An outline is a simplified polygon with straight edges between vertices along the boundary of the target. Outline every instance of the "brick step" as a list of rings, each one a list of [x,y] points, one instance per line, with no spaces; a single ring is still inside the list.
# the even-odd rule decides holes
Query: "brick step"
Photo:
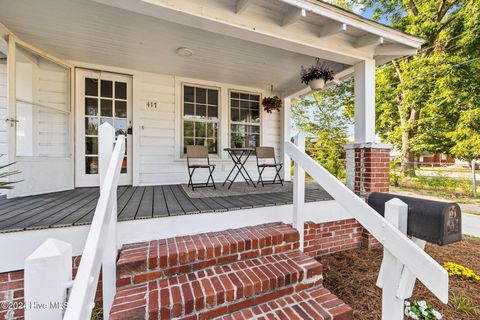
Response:
[[[277,319],[281,320],[285,319],[294,320],[312,319],[325,320],[349,320],[353,319],[353,310],[347,305],[328,290],[322,286],[316,286],[296,293],[275,299],[275,300],[241,310],[230,314],[217,317],[216,320],[232,320],[255,319],[261,320],[272,319]]]
[[[119,288],[111,312],[111,319],[172,319],[176,318],[197,319],[207,319],[234,312],[312,287],[322,285],[322,266],[318,261],[299,251],[293,251],[254,258],[219,266],[215,266],[185,274],[139,284],[128,287]]]
[[[209,233],[158,240],[124,245],[121,250],[117,264],[117,287],[122,287],[157,279],[165,278],[173,275],[187,273],[216,265],[220,265],[255,257],[294,250],[299,248],[299,235],[297,230],[284,223],[272,223],[262,225]]]

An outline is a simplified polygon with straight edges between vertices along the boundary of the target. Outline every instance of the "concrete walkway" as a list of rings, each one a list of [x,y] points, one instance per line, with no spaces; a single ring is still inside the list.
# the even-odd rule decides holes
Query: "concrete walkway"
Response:
[[[480,237],[480,205],[470,204],[459,204],[462,211],[462,234]],[[406,191],[396,189],[391,191],[391,192],[396,194],[414,197],[440,201],[452,202],[452,200],[439,198],[435,197],[416,194]],[[470,214],[474,212],[476,214]]]

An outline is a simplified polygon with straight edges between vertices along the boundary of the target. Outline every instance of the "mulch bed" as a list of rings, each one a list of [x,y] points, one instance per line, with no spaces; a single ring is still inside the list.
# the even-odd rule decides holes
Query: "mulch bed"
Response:
[[[364,249],[358,249],[329,255],[319,258],[324,267],[324,281],[325,285],[354,309],[354,319],[362,320],[381,319],[381,290],[375,285],[383,254],[383,250],[368,251]],[[466,237],[460,242],[442,247],[435,245],[428,244],[426,250],[439,264],[449,261],[461,264],[472,269],[475,273],[480,274],[480,239]],[[435,309],[441,312],[445,320],[455,319],[468,320],[479,320],[479,315],[468,315],[454,308],[451,304],[445,305],[429,292],[424,285],[417,281],[412,300],[426,300],[434,305]],[[455,293],[467,298],[475,305],[480,307],[480,282],[470,282],[450,277],[450,294]]]

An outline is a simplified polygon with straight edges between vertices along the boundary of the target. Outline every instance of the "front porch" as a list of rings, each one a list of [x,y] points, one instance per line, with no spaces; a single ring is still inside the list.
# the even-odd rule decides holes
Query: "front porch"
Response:
[[[292,184],[286,181],[285,186],[270,186],[254,188],[243,183],[235,183],[230,191],[220,186],[217,190],[206,190],[186,191],[185,185],[177,184],[140,187],[124,186],[119,187],[117,193],[117,211],[118,221],[126,221],[198,214],[228,212],[237,210],[286,205],[293,204]],[[73,190],[11,199],[0,198],[0,233],[89,225],[92,221],[99,196],[99,188],[77,188]],[[306,202],[313,202],[333,200],[329,194],[320,186],[316,184],[306,186]]]

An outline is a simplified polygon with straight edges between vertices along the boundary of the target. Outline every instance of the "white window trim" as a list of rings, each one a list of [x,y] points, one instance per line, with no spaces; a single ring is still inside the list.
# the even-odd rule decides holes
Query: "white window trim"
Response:
[[[228,128],[228,140],[227,142],[229,147],[234,147],[231,144],[231,125],[233,124],[259,126],[260,130],[259,134],[260,142],[259,141],[260,147],[263,143],[263,108],[261,103],[264,96],[262,92],[254,91],[238,90],[234,88],[230,88],[228,91],[228,119],[229,123]],[[231,94],[232,92],[248,94],[258,95],[260,96],[259,101],[259,109],[260,123],[251,123],[235,122],[231,120]]]
[[[175,76],[175,135],[173,152],[175,161],[185,162],[187,158],[183,156],[183,110],[182,83],[187,83],[195,86],[206,86],[220,89],[219,111],[218,132],[218,143],[217,147],[219,151],[219,155],[209,155],[216,163],[223,162],[231,163],[231,159],[229,159],[228,154],[224,149],[230,147],[230,107],[229,90],[233,91],[253,93],[260,93],[261,97],[268,96],[267,91],[258,88],[236,85],[232,84],[191,78]],[[261,106],[261,125],[260,144],[263,140],[263,109]],[[254,161],[253,157],[248,161]]]
[[[221,106],[220,108],[221,100],[221,93],[222,91],[220,87],[213,86],[201,85],[195,83],[189,82],[181,82],[180,86],[181,94],[181,122],[180,126],[181,142],[180,157],[185,159],[186,155],[183,151],[184,149],[184,120],[185,122],[184,115],[184,87],[189,86],[195,88],[209,89],[218,91],[217,114],[217,121],[205,120],[206,121],[193,119],[190,121],[196,122],[217,123],[217,153],[213,154],[209,154],[209,156],[215,158],[220,156],[221,150],[219,147],[220,136],[221,114]],[[195,100],[193,104],[196,104]],[[208,104],[207,107],[208,110]]]

